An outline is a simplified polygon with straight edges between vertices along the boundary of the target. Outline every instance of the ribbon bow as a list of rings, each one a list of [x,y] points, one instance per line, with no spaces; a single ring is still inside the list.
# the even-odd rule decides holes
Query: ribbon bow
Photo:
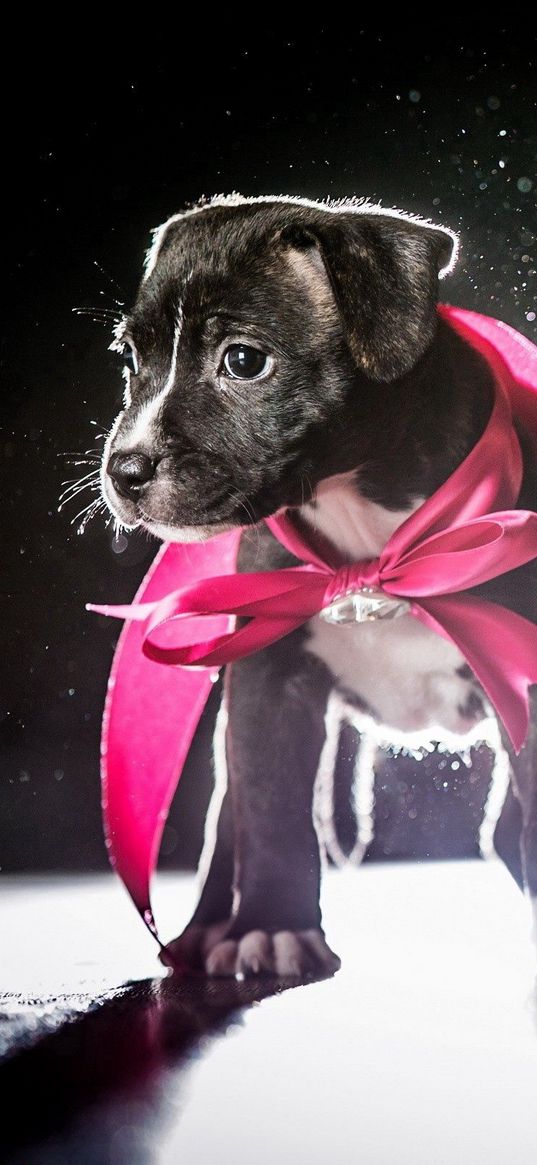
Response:
[[[504,723],[517,752],[521,748],[528,730],[528,683],[537,681],[537,627],[517,614],[465,592],[537,557],[537,513],[514,509],[520,490],[523,469],[520,448],[510,415],[514,375],[484,328],[476,339],[493,369],[497,394],[483,437],[444,484],[400,525],[376,559],[342,565],[330,551],[320,554],[288,511],[265,520],[272,533],[302,564],[260,573],[232,573],[238,542],[238,532],[215,539],[201,552],[205,574],[212,558],[221,568],[218,574],[200,577],[197,547],[167,547],[142,585],[144,601],[118,606],[88,605],[91,610],[131,621],[129,632],[118,647],[104,721],[103,744],[104,809],[111,855],[148,927],[157,937],[149,900],[149,879],[156,861],[160,836],[179,773],[208,693],[213,669],[260,650],[319,614],[336,622],[345,600],[373,616],[406,612],[456,645],[463,654]],[[143,655],[147,667],[189,680],[159,685],[162,698],[158,713],[151,697],[155,672],[145,672],[149,687],[134,694]],[[188,549],[193,557],[190,570],[186,559],[182,564],[183,585],[163,591],[165,557]],[[487,320],[456,309],[441,309],[465,335],[469,319]],[[162,571],[157,595],[151,594],[155,570]],[[537,350],[531,346],[534,382],[537,383]],[[182,732],[178,747],[176,722],[181,714]],[[249,621],[235,629],[234,618],[243,616]],[[115,690],[119,675],[124,680],[120,691]],[[476,345],[475,327],[470,336]]]

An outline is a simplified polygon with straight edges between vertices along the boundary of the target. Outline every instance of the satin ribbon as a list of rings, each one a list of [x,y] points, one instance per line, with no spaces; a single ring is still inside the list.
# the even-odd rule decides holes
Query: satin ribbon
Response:
[[[410,602],[410,615],[459,647],[499,715],[517,751],[522,747],[528,728],[528,683],[537,682],[537,627],[519,615],[465,591],[537,558],[537,513],[513,509],[519,495],[523,470],[519,443],[512,422],[512,405],[537,436],[537,349],[516,332],[497,321],[443,305],[438,312],[485,356],[493,372],[496,390],[491,416],[481,439],[445,483],[399,526],[376,559],[343,565],[330,551],[321,555],[288,511],[265,520],[273,535],[300,561],[299,566],[258,573],[234,573],[240,530],[202,544],[163,547],[132,605],[87,605],[90,610],[128,620],[116,652],[103,726],[103,805],[109,854],[144,920],[158,940],[149,898],[149,884],[170,802],[217,667],[253,653],[291,633],[348,590],[374,587]],[[244,626],[234,629],[237,616],[249,618]]]

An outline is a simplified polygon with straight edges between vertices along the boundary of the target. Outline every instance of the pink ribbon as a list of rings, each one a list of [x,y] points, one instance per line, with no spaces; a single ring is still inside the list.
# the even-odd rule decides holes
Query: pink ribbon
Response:
[[[411,615],[459,647],[503,722],[517,752],[523,745],[528,729],[528,684],[537,681],[537,628],[531,622],[493,603],[463,592],[537,558],[537,513],[512,509],[521,490],[522,456],[512,421],[512,406],[537,438],[537,349],[507,326],[483,316],[444,306],[438,312],[485,356],[494,374],[497,394],[484,435],[449,479],[396,530],[377,559],[343,565],[331,554],[320,554],[286,512],[266,520],[271,532],[303,565],[279,570],[245,574],[234,573],[240,530],[202,544],[163,546],[131,605],[87,605],[92,610],[128,620],[116,649],[103,725],[103,806],[110,857],[150,930],[158,938],[150,903],[149,886],[169,805],[210,688],[213,669],[253,653],[292,632],[348,590],[372,587],[409,601]],[[234,625],[238,615],[249,621],[237,630]]]

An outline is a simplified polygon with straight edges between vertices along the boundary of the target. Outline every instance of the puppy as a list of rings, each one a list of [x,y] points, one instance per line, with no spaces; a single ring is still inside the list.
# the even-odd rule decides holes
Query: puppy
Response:
[[[107,439],[102,468],[102,494],[119,523],[141,526],[165,541],[198,541],[241,526],[239,570],[260,572],[298,562],[271,534],[263,519],[290,506],[297,521],[350,562],[376,557],[398,526],[445,481],[479,439],[490,415],[494,388],[487,362],[437,314],[438,281],[456,261],[457,239],[449,230],[354,200],[328,204],[283,197],[244,198],[220,196],[173,217],[156,231],[134,307],[117,329],[114,346],[124,359],[125,404]],[[325,711],[331,691],[390,727],[406,731],[438,726],[464,733],[492,710],[459,649],[407,614],[394,620],[339,628],[316,616],[296,632],[225,670],[224,701],[226,787],[219,789],[209,817],[218,817],[213,852],[205,851],[205,879],[199,904],[187,930],[168,949],[163,958],[203,968],[210,974],[324,974],[340,965],[325,940],[319,907],[320,852],[312,815],[314,783],[325,736]],[[537,896],[537,800],[533,772],[537,735],[534,714],[529,738],[519,757],[512,755],[513,781],[496,833],[496,845],[519,884]],[[537,622],[536,568],[531,564],[474,590]],[[537,509],[537,475],[528,455],[519,507]]]

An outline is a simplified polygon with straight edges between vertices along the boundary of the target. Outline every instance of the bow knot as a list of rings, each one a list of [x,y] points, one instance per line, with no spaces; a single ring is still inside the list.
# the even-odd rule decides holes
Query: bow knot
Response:
[[[328,607],[344,596],[359,592],[366,588],[377,590],[381,587],[379,570],[380,562],[377,558],[344,565],[334,571],[327,584],[323,600],[323,606]]]

